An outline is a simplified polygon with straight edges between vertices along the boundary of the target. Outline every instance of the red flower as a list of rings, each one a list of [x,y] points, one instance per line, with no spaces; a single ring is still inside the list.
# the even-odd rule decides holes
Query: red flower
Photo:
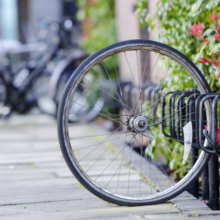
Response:
[[[212,11],[214,12],[209,15],[211,16],[209,16],[212,22],[215,23],[215,11]]]
[[[201,63],[209,63],[215,66],[216,67],[220,66],[219,65],[219,63],[217,61],[209,60],[205,58],[200,58],[198,62]]]
[[[209,17],[210,17],[211,21],[215,24],[218,20],[218,14],[215,15],[215,11],[212,12],[214,13],[211,13]]]
[[[219,35],[220,35],[220,24],[218,28],[216,28],[216,29]]]
[[[220,142],[220,119],[219,122],[217,130],[216,141],[219,142]]]
[[[193,24],[191,28],[189,27],[187,27],[190,32],[191,35],[196,37],[203,41],[207,44],[210,42],[206,39],[205,39],[202,37],[203,33],[203,27],[201,23],[198,23],[198,26],[197,24]]]
[[[216,40],[220,42],[220,36],[216,34],[215,33],[214,37]]]
[[[214,79],[219,80],[219,76]],[[215,76],[211,75],[212,78]],[[214,70],[214,72],[215,72],[215,71]]]
[[[220,66],[219,65],[219,63],[211,60],[209,60],[209,64],[210,63],[216,67]]]
[[[198,26],[197,24],[193,24],[193,27],[192,25],[191,29],[188,27],[187,27],[190,32],[191,35],[200,38],[203,33],[203,28],[201,23],[198,23]]]
[[[220,142],[220,119],[219,121],[217,131],[216,137],[216,141],[219,142]],[[205,130],[207,130],[207,125],[204,125]]]
[[[93,5],[95,5],[95,1],[93,0],[88,0],[88,2],[87,0],[88,4],[92,6]]]
[[[203,27],[201,23],[198,23],[197,27],[198,33],[202,35],[203,33]],[[196,24],[195,25],[196,27]]]
[[[210,61],[208,59],[204,58],[200,58],[198,62],[201,63],[210,63]]]

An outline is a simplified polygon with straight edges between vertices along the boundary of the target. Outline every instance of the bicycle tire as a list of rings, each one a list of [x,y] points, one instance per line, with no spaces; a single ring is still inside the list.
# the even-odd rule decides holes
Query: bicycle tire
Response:
[[[192,77],[201,94],[209,94],[211,91],[204,77],[199,70],[188,58],[178,51],[171,47],[157,42],[146,40],[131,40],[127,41],[119,42],[108,46],[96,52],[85,60],[77,69],[68,82],[64,90],[59,107],[57,123],[58,123],[58,135],[62,153],[67,164],[73,174],[84,187],[97,196],[102,199],[115,204],[128,206],[147,205],[161,203],[173,198],[178,195],[190,186],[191,183],[200,175],[207,163],[210,157],[210,155],[204,152],[201,152],[199,159],[192,169],[172,188],[163,192],[159,192],[153,196],[136,198],[117,195],[117,194],[104,190],[92,181],[82,169],[77,162],[72,150],[73,144],[71,146],[68,128],[68,108],[71,98],[74,94],[74,90],[89,70],[96,64],[113,55],[113,54],[137,50],[145,50],[149,53],[151,52],[168,57],[176,62],[188,71],[189,77]],[[211,126],[209,118],[212,116],[207,114],[208,125],[207,126],[210,133],[211,131]],[[206,111],[210,112],[210,103],[206,103]]]

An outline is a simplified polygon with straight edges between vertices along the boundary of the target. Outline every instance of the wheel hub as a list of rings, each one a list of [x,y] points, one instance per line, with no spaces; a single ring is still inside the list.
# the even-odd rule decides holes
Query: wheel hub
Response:
[[[137,133],[146,131],[148,129],[149,123],[147,117],[140,115],[136,115],[138,116],[132,116],[129,118],[127,126],[128,126],[128,130],[130,130]]]

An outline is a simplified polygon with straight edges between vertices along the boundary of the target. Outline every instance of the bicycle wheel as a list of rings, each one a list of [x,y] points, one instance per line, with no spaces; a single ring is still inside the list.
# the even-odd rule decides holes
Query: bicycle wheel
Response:
[[[186,57],[175,49],[163,44],[146,40],[130,40],[110,45],[98,51],[86,59],[77,69],[66,85],[59,107],[58,118],[58,132],[61,149],[67,164],[74,175],[82,185],[95,195],[111,203],[130,206],[153,204],[164,202],[176,196],[182,192],[200,175],[210,156],[202,151],[198,151],[198,156],[192,155],[197,158],[197,162],[190,168],[189,158],[184,157],[184,148],[185,140],[176,138],[169,133],[171,124],[175,135],[179,128],[183,138],[183,129],[186,125],[187,117],[183,114],[186,109],[186,99],[182,99],[182,110],[174,106],[172,114],[165,108],[164,112],[167,116],[161,115],[161,99],[166,95],[163,102],[168,106],[172,94],[174,98],[174,105],[182,92],[193,94],[210,94],[210,89],[204,77],[195,65]],[[82,120],[73,126],[69,121],[71,114],[71,104],[77,95],[77,88],[80,84],[85,89],[85,82],[97,89],[96,81],[91,82],[87,74],[95,69],[97,65],[102,65],[112,85],[111,91],[99,88],[105,95],[120,103],[122,108],[121,112],[114,112],[110,107],[105,106],[99,115],[99,119],[89,124]],[[132,93],[125,94],[125,90],[120,87],[116,88],[114,81],[119,81],[119,73],[116,59],[120,59],[126,68],[122,70],[132,79],[131,88],[137,90],[137,96],[130,101],[125,98]],[[162,71],[156,68],[160,66],[165,66],[165,71],[156,90],[150,81],[153,75],[159,76]],[[206,101],[205,106],[207,130],[211,133],[210,103]],[[117,126],[113,132],[104,129],[109,123],[113,123]],[[149,59],[156,55],[156,61],[149,68]],[[153,103],[149,102],[150,98],[149,92],[156,94]],[[139,149],[143,157],[139,156],[131,149]],[[90,100],[94,104],[98,97],[93,96]],[[79,102],[78,104],[86,109],[89,107]],[[140,59],[145,60],[141,70]],[[100,79],[97,74],[97,82]],[[181,111],[181,115],[176,116]]]
[[[35,100],[38,108],[42,113],[47,114],[52,116],[56,116],[56,112],[57,110],[56,105],[50,95],[49,84],[50,84],[51,74],[49,71],[42,71],[42,72],[34,81],[32,85],[32,88],[29,95],[28,100]]]
[[[6,106],[7,100],[8,92],[8,88],[6,83],[3,77],[0,74],[0,117],[5,117],[11,112],[11,108],[8,106]]]
[[[73,101],[70,106],[71,115],[69,116],[68,121],[74,123],[83,120],[89,122],[93,120],[101,111],[104,105],[104,99],[100,97],[100,93],[99,88],[101,84],[106,77],[104,73],[102,68],[99,66],[96,67],[96,72],[91,71],[87,73],[87,78],[89,78],[90,82],[88,83],[85,79],[77,88],[74,96]],[[75,70],[79,64],[79,61],[68,66],[62,73],[59,78],[54,96],[54,100],[58,109],[59,102],[61,98],[62,93],[67,82],[71,76],[75,74]],[[98,73],[100,77],[100,80],[95,79]],[[96,87],[92,86],[92,85],[95,81],[96,83]],[[90,101],[95,99],[95,102]],[[97,97],[96,101],[95,97]]]

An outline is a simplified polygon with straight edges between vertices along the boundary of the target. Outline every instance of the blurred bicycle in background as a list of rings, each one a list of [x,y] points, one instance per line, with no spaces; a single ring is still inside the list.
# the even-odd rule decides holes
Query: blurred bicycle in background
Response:
[[[50,22],[45,19],[40,22],[40,30],[38,36],[38,41],[37,48],[30,58],[14,71],[13,72],[12,64],[7,60],[1,64],[0,69],[0,112],[1,118],[6,118],[13,112],[17,112],[22,114],[28,112],[32,107],[36,106],[43,112],[51,115],[56,116],[60,95],[67,81],[77,67],[87,56],[85,52],[74,41],[74,35],[79,29],[75,23],[74,25],[71,19],[66,18],[61,22]],[[18,45],[17,49],[11,47],[7,53],[18,52],[23,52],[24,46]]]

